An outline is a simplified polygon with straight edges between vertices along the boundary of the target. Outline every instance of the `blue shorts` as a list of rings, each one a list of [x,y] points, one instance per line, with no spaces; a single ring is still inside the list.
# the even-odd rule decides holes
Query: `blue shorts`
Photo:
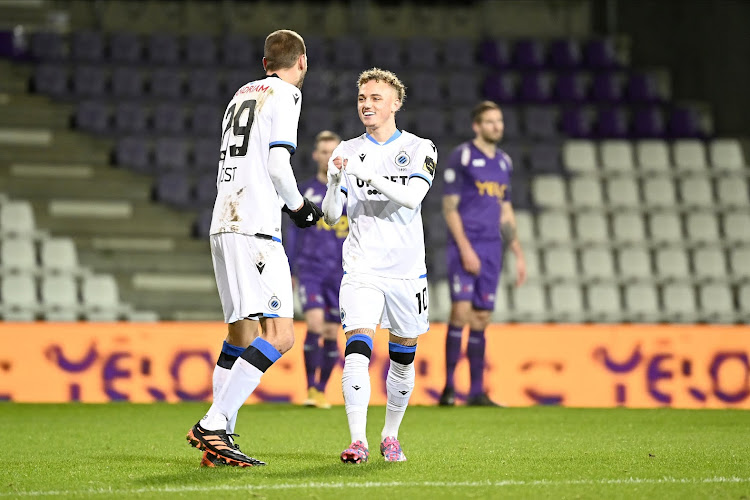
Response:
[[[479,275],[470,274],[463,268],[458,248],[453,242],[449,242],[446,249],[447,264],[451,298],[451,302],[464,301],[471,301],[473,308],[479,310],[494,310],[496,294],[502,268],[502,245],[500,241],[472,242],[472,246],[479,257],[481,262],[481,269]]]
[[[339,304],[339,294],[341,279],[343,275],[343,271],[333,272],[318,272],[314,273],[308,273],[302,272],[298,273],[299,293],[303,311],[307,311],[311,309],[320,308],[324,309],[324,321],[337,323],[340,322]]]

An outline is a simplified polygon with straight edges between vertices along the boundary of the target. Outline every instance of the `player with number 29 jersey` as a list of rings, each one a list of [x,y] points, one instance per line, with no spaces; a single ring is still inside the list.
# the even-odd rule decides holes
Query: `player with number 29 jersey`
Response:
[[[302,99],[300,89],[274,75],[245,84],[236,92],[226,109],[222,123],[222,137],[217,184],[218,193],[213,211],[210,234],[232,232],[250,235],[259,234],[281,239],[281,207],[285,204],[274,187],[268,169],[269,147],[286,147],[292,154],[297,148],[297,131]]]

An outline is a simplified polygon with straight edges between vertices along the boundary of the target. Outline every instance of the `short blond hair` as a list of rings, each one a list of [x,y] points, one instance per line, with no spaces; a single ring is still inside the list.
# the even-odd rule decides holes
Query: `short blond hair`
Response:
[[[371,80],[374,80],[378,82],[382,81],[390,85],[397,93],[397,97],[403,106],[406,96],[406,87],[394,73],[390,71],[377,68],[372,68],[360,73],[358,80],[358,87],[361,88],[366,83]]]
[[[481,102],[474,107],[472,111],[472,123],[481,123],[484,113],[491,110],[496,110],[501,111],[499,106],[493,101],[486,100]]]
[[[341,137],[337,134],[331,131],[327,130],[323,130],[317,134],[315,138],[314,146],[316,149],[320,142],[327,141],[334,141],[338,143],[341,142]]]

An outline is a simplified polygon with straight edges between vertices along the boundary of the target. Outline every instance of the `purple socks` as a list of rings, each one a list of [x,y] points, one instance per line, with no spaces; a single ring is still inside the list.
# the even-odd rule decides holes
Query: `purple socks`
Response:
[[[485,349],[486,343],[484,330],[478,331],[470,330],[468,339],[467,354],[470,366],[470,377],[471,381],[469,397],[476,396],[482,394],[484,389],[483,382],[483,377],[485,365]]]
[[[308,331],[305,340],[303,348],[304,352],[304,358],[308,389],[315,386],[315,377],[316,371],[321,364],[321,349],[319,345],[320,334],[314,332]]]
[[[339,361],[339,352],[336,340],[324,340],[322,350],[322,358],[320,366],[319,380],[317,386],[319,391],[323,392],[333,369]]]
[[[446,338],[446,387],[450,388],[454,388],[454,377],[455,369],[461,354],[461,343],[463,327],[457,327],[449,324],[449,327]]]

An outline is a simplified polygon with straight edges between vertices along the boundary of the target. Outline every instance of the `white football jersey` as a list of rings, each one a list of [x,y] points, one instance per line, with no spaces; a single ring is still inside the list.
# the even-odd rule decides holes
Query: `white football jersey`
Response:
[[[393,202],[366,183],[349,174],[344,174],[342,188],[347,194],[346,210],[349,221],[349,233],[343,245],[343,270],[348,273],[362,273],[394,278],[409,279],[418,278],[426,274],[424,239],[420,205],[410,209]],[[398,131],[385,144],[378,144],[368,133],[343,142],[333,151],[332,157],[341,156],[351,162],[363,162],[377,174],[403,184],[410,182],[427,182],[431,187],[437,162],[437,150],[432,142],[405,131]]]
[[[276,191],[268,171],[269,150],[273,147],[286,147],[292,152],[296,149],[298,124],[301,106],[301,94],[300,89],[274,76],[247,83],[237,91],[227,107],[222,122],[222,131],[217,188],[218,192],[213,211],[210,234],[230,232],[246,234],[262,234],[281,240],[281,207],[285,204]]]

